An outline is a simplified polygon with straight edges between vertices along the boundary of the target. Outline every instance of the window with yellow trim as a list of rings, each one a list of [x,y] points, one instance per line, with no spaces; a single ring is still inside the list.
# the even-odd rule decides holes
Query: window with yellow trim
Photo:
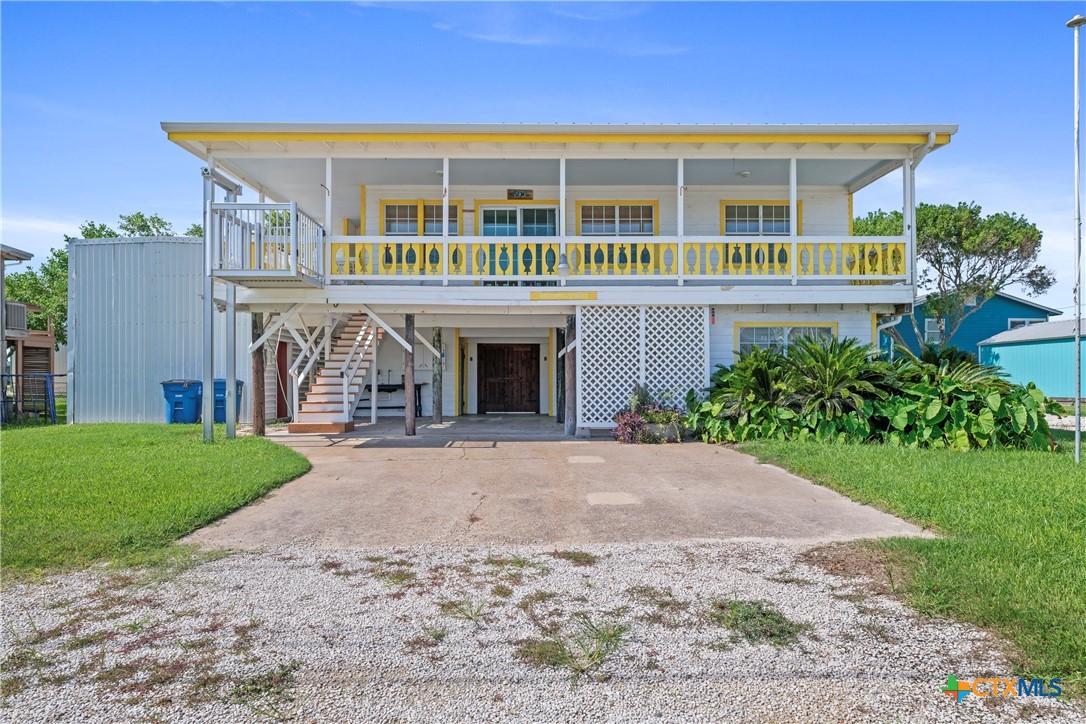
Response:
[[[750,326],[738,327],[737,350],[740,356],[746,355],[755,349],[775,349],[786,354],[788,346],[802,337],[807,337],[831,339],[835,336],[834,326],[830,324],[813,324],[809,325],[784,326],[780,325]]]
[[[442,236],[443,204],[394,203],[390,203],[383,206],[384,218],[383,217],[384,236]],[[449,235],[458,235],[459,223],[459,204],[449,203]],[[422,233],[420,234],[419,218],[420,206],[422,210]]]
[[[580,217],[580,233],[585,236],[600,235],[608,236],[623,235],[653,235],[655,230],[654,206],[650,204],[581,204],[579,209]]]
[[[789,204],[741,203],[736,204],[724,203],[724,234],[729,235],[763,236],[780,235],[789,235],[791,231],[790,208]]]

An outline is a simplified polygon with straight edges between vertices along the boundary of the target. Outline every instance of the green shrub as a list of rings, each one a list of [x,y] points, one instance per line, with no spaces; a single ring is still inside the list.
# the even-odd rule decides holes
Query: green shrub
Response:
[[[742,358],[734,367],[718,367],[705,400],[690,394],[684,424],[707,442],[735,442],[759,439],[813,439],[852,442],[882,442],[898,445],[965,450],[993,445],[1038,449],[1051,448],[1052,441],[1044,413],[1063,414],[1064,410],[1032,385],[1010,385],[997,370],[951,355],[934,365],[913,357],[890,363],[870,357],[870,351],[856,340],[801,339],[789,348],[787,356],[771,351],[758,350]]]

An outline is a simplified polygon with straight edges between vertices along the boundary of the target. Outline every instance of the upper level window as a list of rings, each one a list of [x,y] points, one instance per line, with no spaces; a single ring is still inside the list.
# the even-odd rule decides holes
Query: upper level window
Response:
[[[741,356],[747,354],[755,349],[776,349],[787,354],[787,347],[802,337],[832,338],[835,334],[835,327],[831,324],[791,325],[743,326],[738,328],[737,343],[737,350]]]
[[[382,227],[384,235],[409,236],[442,236],[443,203],[439,202],[425,201],[396,201],[382,203]],[[459,234],[459,209],[461,202],[449,202],[449,235]],[[420,216],[422,223],[420,227]]]
[[[1047,318],[1012,318],[1008,320],[1008,330],[1012,330],[1031,325],[1047,322]]]
[[[578,202],[579,231],[580,235],[653,235],[656,231],[656,208],[654,203],[604,203]]]
[[[943,332],[940,318],[924,318],[924,342],[927,344],[940,344],[943,340]]]
[[[479,220],[482,236],[517,236],[550,237],[557,236],[557,209],[552,207],[511,207],[485,208],[480,209],[481,216]]]
[[[791,231],[790,208],[788,202],[738,202],[722,201],[723,231],[724,235],[748,235],[752,236],[789,235]],[[797,203],[797,208],[802,218],[802,206]],[[803,228],[800,222],[799,229]]]

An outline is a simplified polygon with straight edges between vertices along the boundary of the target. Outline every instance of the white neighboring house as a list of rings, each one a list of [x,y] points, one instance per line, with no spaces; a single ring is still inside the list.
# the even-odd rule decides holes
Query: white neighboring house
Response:
[[[910,311],[915,298],[914,171],[926,154],[951,142],[954,125],[563,125],[162,123],[170,141],[210,164],[204,175],[209,270],[228,312],[260,312],[268,322],[262,343],[285,337],[293,344],[272,351],[292,390],[278,401],[301,431],[351,429],[356,416],[404,415],[405,355],[411,346],[423,416],[439,405],[443,416],[500,412],[572,415],[578,428],[608,427],[637,382],[675,400],[706,384],[713,365],[732,363],[745,349],[786,344],[800,334],[824,334],[875,342],[878,326]],[[852,194],[891,172],[901,176],[905,234],[899,237],[853,237]],[[574,349],[575,392],[564,388],[565,349]],[[415,345],[406,342],[407,322],[414,323]]]

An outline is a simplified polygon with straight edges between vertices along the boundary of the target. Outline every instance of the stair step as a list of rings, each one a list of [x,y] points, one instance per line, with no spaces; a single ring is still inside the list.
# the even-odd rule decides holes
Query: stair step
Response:
[[[342,392],[338,390],[334,391],[322,392],[315,392],[308,394],[303,402],[303,408],[306,403],[313,402],[329,402],[342,403]],[[349,399],[354,396],[352,394]]]
[[[341,412],[343,408],[341,399],[333,402],[311,401],[308,398],[301,403],[300,413],[317,412]]]
[[[339,422],[343,420],[343,414],[339,412],[311,411],[302,410],[298,412],[296,422],[302,423],[321,422]]]

